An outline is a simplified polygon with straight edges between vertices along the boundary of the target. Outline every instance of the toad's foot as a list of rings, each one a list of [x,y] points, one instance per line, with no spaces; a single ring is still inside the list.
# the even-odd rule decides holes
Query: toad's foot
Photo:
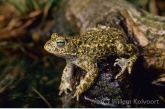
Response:
[[[65,94],[69,93],[67,92],[68,88],[71,92],[72,90],[72,88],[70,83],[66,82],[65,83],[61,83],[59,88],[60,90],[59,95],[61,95],[63,91],[64,93],[65,91]]]
[[[131,74],[131,72],[133,64],[133,60],[130,59],[132,58],[128,59],[122,58],[118,59],[118,58],[114,61],[116,61],[114,64],[114,66],[118,65],[122,68],[121,69],[120,73],[117,74],[115,78],[116,79],[122,75],[123,75],[126,69],[127,69],[129,74]]]

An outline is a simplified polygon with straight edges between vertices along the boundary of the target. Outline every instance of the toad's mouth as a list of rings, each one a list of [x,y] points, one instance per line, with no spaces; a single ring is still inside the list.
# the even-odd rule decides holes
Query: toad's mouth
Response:
[[[58,57],[62,57],[65,58],[66,57],[65,53],[61,53],[56,47],[45,45],[44,48],[46,51],[52,54],[53,54]]]

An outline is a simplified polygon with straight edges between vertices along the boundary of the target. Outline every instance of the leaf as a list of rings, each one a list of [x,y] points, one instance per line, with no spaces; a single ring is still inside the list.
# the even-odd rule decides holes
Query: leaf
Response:
[[[52,6],[52,5],[54,2],[54,0],[49,0],[49,1],[44,8],[44,12],[43,10],[44,14],[44,18],[45,17],[47,16],[49,11]]]
[[[28,6],[29,10],[35,10],[35,8],[33,2],[30,0],[26,0],[26,5]]]
[[[24,5],[25,5],[24,2],[21,2],[17,1],[19,2],[9,1],[22,15],[27,15]]]

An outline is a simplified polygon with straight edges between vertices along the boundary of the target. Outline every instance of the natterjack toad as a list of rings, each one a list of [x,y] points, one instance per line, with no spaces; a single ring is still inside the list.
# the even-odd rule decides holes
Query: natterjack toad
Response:
[[[73,97],[77,97],[77,101],[79,99],[79,95],[91,87],[91,86],[94,82],[96,77],[97,77],[98,73],[97,63],[104,59],[105,59],[109,56],[117,56],[119,57],[114,64],[114,66],[118,64],[121,68],[121,72],[120,73],[116,75],[116,78],[123,74],[125,72],[126,68],[130,74],[131,70],[134,63],[137,59],[139,54],[138,51],[137,47],[132,44],[127,44],[127,42],[125,36],[124,36],[122,31],[115,28],[111,28],[106,26],[101,25],[96,28],[91,29],[85,33],[78,36],[62,36],[55,33],[53,34],[52,35],[50,40],[46,42],[45,47],[44,45],[45,50],[57,56],[65,58],[67,63],[63,71],[61,82],[59,89],[60,89],[59,96],[63,91],[67,94],[68,89],[72,91],[72,88],[70,80],[71,80],[74,66],[75,65],[85,70],[87,73],[84,78],[80,82],[80,84],[76,87],[76,91]]]

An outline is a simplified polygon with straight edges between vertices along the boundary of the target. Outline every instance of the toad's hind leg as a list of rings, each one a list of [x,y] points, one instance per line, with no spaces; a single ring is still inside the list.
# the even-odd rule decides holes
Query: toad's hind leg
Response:
[[[76,91],[73,97],[74,98],[75,96],[78,102],[79,99],[79,95],[85,91],[89,89],[94,82],[94,81],[98,74],[98,69],[94,63],[92,61],[88,60],[84,60],[84,58],[81,59],[80,58],[77,62],[77,65],[81,68],[85,70],[87,73],[84,78],[84,79],[81,80],[79,85],[76,87]]]

